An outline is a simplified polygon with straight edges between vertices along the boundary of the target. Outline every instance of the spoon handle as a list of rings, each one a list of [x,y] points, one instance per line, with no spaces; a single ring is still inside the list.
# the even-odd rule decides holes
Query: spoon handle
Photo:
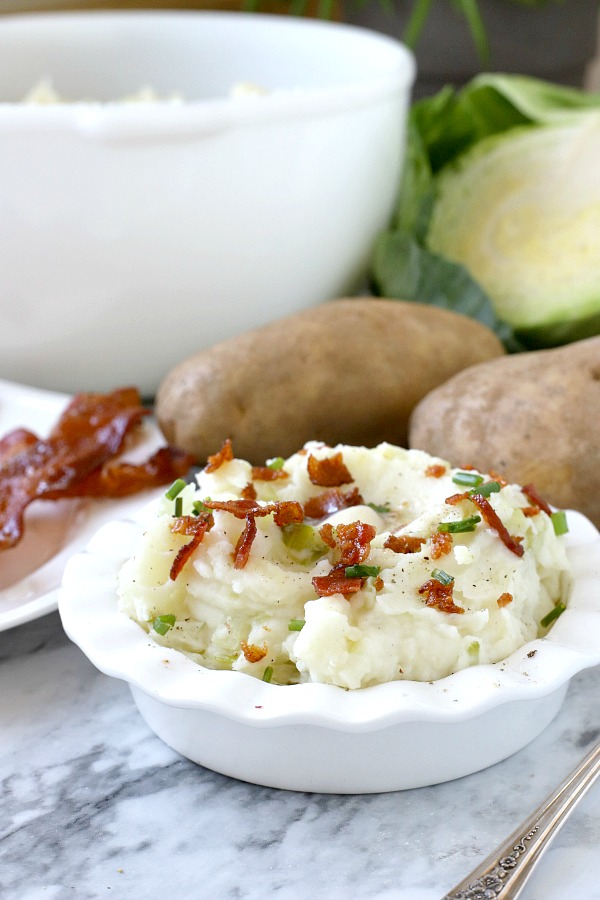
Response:
[[[553,837],[600,774],[600,743],[592,750],[552,794],[512,833],[508,839],[489,856],[468,876],[441,899],[444,900],[479,900],[483,898],[500,898],[504,900],[515,900],[520,894],[528,878]]]

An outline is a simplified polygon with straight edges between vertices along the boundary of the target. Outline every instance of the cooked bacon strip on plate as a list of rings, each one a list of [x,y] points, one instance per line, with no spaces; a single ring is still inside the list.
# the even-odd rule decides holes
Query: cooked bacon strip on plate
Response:
[[[108,394],[79,394],[71,400],[46,439],[36,438],[24,429],[13,432],[3,440],[0,455],[0,550],[15,546],[22,537],[24,514],[29,504],[36,499],[56,499],[86,495],[86,482],[90,496],[123,496],[140,489],[163,484],[186,472],[192,463],[191,457],[168,448],[145,469],[142,463],[138,473],[128,463],[125,469],[104,473],[103,468],[123,450],[130,435],[150,411],[142,406],[139,392],[134,388],[122,388]]]

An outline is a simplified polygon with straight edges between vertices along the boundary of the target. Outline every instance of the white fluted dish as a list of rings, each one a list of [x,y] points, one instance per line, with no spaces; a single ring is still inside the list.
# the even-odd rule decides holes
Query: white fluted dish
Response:
[[[241,672],[208,670],[176,651],[155,644],[140,626],[118,611],[115,587],[118,568],[133,549],[142,528],[143,517],[109,523],[98,531],[85,552],[76,554],[67,563],[58,605],[66,633],[102,672],[128,682],[141,715],[157,736],[184,756],[212,770],[252,783],[285,789],[329,793],[366,793],[399,790],[444,782],[478,771],[513,754],[539,735],[559,711],[573,674],[600,663],[600,533],[583,515],[568,510],[568,544],[575,577],[567,609],[546,636],[531,642],[495,665],[477,665],[432,683],[400,681],[354,691],[318,684],[283,686],[265,683]]]

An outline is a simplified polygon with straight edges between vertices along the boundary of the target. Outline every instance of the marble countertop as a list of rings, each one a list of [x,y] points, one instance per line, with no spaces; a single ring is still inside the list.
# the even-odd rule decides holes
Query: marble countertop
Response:
[[[600,668],[581,673],[572,682],[562,710],[542,735],[518,754],[482,772],[450,783],[398,793],[342,796],[295,793],[254,786],[210,772],[180,757],[151,733],[139,715],[127,686],[98,672],[64,634],[58,614],[54,613],[0,634],[0,897],[4,900],[96,900],[152,900],[166,897],[220,900],[292,900],[309,897],[313,900],[437,900],[459,882],[553,790],[600,736]],[[554,841],[522,893],[522,900],[600,899],[597,863],[600,840],[600,783],[582,801]]]

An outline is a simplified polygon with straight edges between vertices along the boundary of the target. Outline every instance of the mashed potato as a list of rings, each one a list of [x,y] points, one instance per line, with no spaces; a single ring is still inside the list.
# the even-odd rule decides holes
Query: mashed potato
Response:
[[[276,683],[319,682],[354,689],[398,679],[433,681],[475,663],[497,662],[545,630],[541,622],[567,595],[571,573],[562,537],[556,535],[553,521],[531,492],[471,470],[459,470],[422,452],[383,444],[373,449],[311,443],[293,456],[260,469],[223,451],[174,499],[162,499],[134,556],[125,563],[119,575],[119,608],[142,626],[156,642],[179,650],[208,667],[238,670]]]

